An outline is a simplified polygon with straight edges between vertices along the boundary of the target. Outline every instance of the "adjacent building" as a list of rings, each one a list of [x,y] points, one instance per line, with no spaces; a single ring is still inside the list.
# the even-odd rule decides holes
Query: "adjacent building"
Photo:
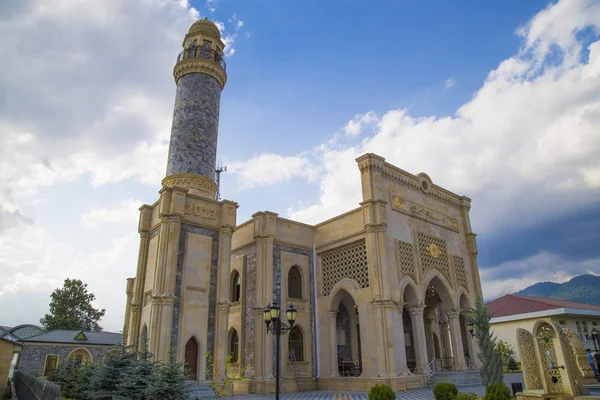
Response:
[[[248,221],[237,223],[235,202],[218,199],[215,179],[220,97],[227,80],[222,41],[217,26],[206,19],[195,22],[183,40],[183,49],[173,69],[177,87],[167,169],[156,203],[141,206],[139,223],[140,243],[136,276],[128,280],[124,334],[129,344],[138,344],[147,338],[150,350],[158,360],[165,360],[173,347],[179,360],[187,363],[189,378],[202,382],[207,363],[205,352],[214,355],[218,371],[225,371],[225,358],[231,354],[237,367],[247,368],[234,390],[249,393],[270,393],[274,391],[274,337],[267,334],[262,311],[270,303],[277,302],[284,311],[291,303],[299,311],[294,329],[282,338],[281,370],[284,390],[328,389],[367,390],[375,383],[385,382],[396,391],[423,387],[423,374],[431,363],[450,370],[463,370],[473,366],[478,350],[467,328],[463,312],[472,308],[481,290],[477,260],[476,234],[472,232],[469,214],[471,199],[437,186],[425,172],[415,175],[386,162],[384,158],[370,153],[356,159],[356,167],[346,173],[360,174],[362,199],[356,208],[314,226],[291,220],[269,211],[256,212]]]
[[[506,295],[486,304],[493,317],[490,322],[492,331],[498,338],[510,344],[516,351],[517,347],[517,329],[521,328],[531,331],[538,320],[543,319],[552,324],[567,328],[574,332],[583,343],[585,348],[595,349],[600,347],[591,334],[593,329],[600,329],[600,306],[579,303],[562,300],[528,296]]]

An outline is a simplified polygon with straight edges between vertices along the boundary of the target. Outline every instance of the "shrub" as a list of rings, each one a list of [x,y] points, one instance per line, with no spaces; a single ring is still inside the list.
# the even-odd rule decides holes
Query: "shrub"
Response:
[[[395,400],[395,394],[390,387],[384,384],[378,384],[373,386],[369,392],[368,399],[371,400]]]
[[[509,389],[503,384],[491,384],[486,388],[486,392],[485,399],[488,400],[510,400],[511,395]]]
[[[453,384],[449,383],[439,383],[434,386],[433,392],[435,400],[453,400],[458,393],[457,387]]]
[[[461,392],[462,393],[458,393],[454,398],[454,400],[477,400],[478,397],[477,396],[475,393],[471,393]]]

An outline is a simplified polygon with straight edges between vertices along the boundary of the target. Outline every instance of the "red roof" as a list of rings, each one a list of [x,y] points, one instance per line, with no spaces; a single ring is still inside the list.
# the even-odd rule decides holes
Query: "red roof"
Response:
[[[578,303],[569,301],[546,298],[527,296],[521,296],[509,294],[499,298],[491,302],[487,303],[487,308],[493,317],[501,317],[542,311],[554,309],[568,308],[600,311],[600,306]]]

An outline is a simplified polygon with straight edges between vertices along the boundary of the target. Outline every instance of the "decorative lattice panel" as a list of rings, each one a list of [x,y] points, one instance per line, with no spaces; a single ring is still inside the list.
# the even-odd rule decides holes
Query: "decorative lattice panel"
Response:
[[[535,335],[537,341],[539,352],[542,362],[542,370],[548,393],[559,394],[564,393],[564,387],[555,349],[554,339],[557,337],[554,329],[549,323],[542,323],[538,325]]]
[[[436,268],[442,272],[450,282],[451,280],[450,269],[449,264],[447,250],[445,241],[434,236],[421,232],[417,232],[418,249],[422,267],[424,273],[433,268]]]
[[[405,275],[409,275],[416,280],[416,275],[414,259],[413,252],[413,244],[400,241],[397,241],[397,255],[400,273],[401,277]]]
[[[456,276],[456,281],[458,285],[461,285],[467,288],[467,283],[466,270],[464,260],[462,257],[457,256],[453,256],[453,260],[455,276]]]
[[[527,390],[538,390],[543,389],[540,372],[536,355],[535,353],[534,340],[533,334],[523,328],[517,328],[517,345],[524,373],[523,374],[525,382],[525,386]]]
[[[362,242],[348,246],[322,254],[321,259],[323,286],[323,292],[324,296],[328,296],[335,284],[345,278],[349,278],[355,280],[361,288],[369,287],[366,244],[363,240]]]
[[[569,340],[568,335],[565,331],[571,332],[567,329],[563,328],[559,328],[555,326],[556,331],[560,340],[563,350],[563,355],[565,359],[565,366],[567,369],[567,376],[570,381],[571,387],[577,391],[579,390],[579,386],[582,380],[583,376],[579,371],[575,357],[576,352],[572,345],[572,342]],[[573,393],[576,394],[582,394],[580,393]]]

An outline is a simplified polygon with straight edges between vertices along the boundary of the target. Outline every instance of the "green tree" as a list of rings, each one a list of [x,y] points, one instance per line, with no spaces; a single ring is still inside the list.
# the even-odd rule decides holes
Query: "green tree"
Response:
[[[519,368],[519,367],[517,363],[513,357],[510,357],[509,362],[508,360],[507,367],[508,371],[513,372],[518,370]]]
[[[500,339],[496,345],[496,351],[501,358],[503,363],[503,365],[508,365],[509,360],[516,354],[514,348],[508,343]]]
[[[48,380],[58,384],[61,388],[61,395],[66,398],[74,398],[74,394],[79,374],[80,365],[72,359],[67,359],[60,362],[48,377]]]
[[[124,378],[124,372],[130,368],[136,357],[136,353],[130,351],[132,346],[126,346],[121,344],[116,347],[116,352],[107,354],[103,364],[96,369],[90,377],[89,387],[89,396],[94,399],[121,399],[126,397],[122,396],[120,388]]]
[[[98,323],[105,313],[105,309],[100,310],[93,308],[92,303],[95,299],[94,294],[88,292],[87,285],[78,279],[70,279],[66,278],[64,282],[63,288],[56,288],[51,295],[50,308],[50,313],[45,315],[40,321],[45,330],[52,330],[57,329],[70,330],[101,331],[102,327]]]
[[[188,391],[186,387],[186,376],[183,362],[175,362],[174,348],[170,350],[168,363],[157,363],[154,375],[149,384],[148,391],[148,395],[151,399],[170,400],[188,400]]]
[[[243,379],[243,374],[247,367],[240,367],[240,371],[235,372],[233,370],[232,362],[233,358],[233,354],[226,357],[225,364],[226,369],[224,378],[217,369],[212,354],[207,352],[205,354],[207,358],[209,369],[204,371],[204,374],[207,380],[210,380],[210,385],[216,398],[219,399],[232,393],[232,386],[234,381]]]
[[[117,386],[120,396],[124,399],[134,399],[143,400],[148,397],[149,386],[155,371],[155,364],[151,361],[152,355],[148,350],[148,341],[145,335],[142,339],[142,350],[136,353],[134,359],[125,367],[121,381]]]
[[[470,315],[469,319],[474,325],[474,335],[480,349],[479,358],[481,362],[480,374],[482,379],[482,383],[486,388],[493,384],[502,384],[503,380],[502,369],[502,360],[495,348],[496,346],[495,339],[490,332],[490,320],[492,317],[487,308],[483,302],[482,298],[477,296],[476,307],[474,314]]]

